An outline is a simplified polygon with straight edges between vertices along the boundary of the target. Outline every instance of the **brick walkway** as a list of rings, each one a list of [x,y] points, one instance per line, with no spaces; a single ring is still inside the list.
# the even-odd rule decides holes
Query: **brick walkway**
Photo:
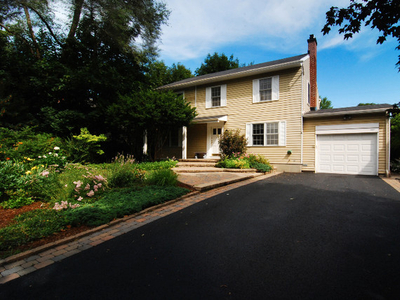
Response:
[[[122,219],[116,220],[110,223],[96,228],[88,232],[81,233],[76,236],[52,243],[5,259],[0,261],[0,284],[2,284],[30,273],[62,260],[68,257],[112,239],[160,218],[176,212],[197,203],[224,192],[264,179],[280,174],[281,173],[272,173],[221,187],[201,193],[197,192],[191,193],[173,201],[150,208],[139,213]]]

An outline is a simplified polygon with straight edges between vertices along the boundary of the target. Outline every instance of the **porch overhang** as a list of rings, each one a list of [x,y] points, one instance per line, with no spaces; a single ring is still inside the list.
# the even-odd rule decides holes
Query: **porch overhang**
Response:
[[[219,116],[201,117],[196,117],[193,121],[193,123],[199,124],[214,123],[227,122],[228,118],[228,116],[226,115],[219,115]]]

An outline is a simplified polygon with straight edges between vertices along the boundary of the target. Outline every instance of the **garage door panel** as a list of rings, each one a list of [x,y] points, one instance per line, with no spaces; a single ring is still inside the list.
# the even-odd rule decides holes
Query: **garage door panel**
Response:
[[[377,175],[377,134],[341,134],[319,135],[317,137],[317,163],[316,172],[348,174]]]

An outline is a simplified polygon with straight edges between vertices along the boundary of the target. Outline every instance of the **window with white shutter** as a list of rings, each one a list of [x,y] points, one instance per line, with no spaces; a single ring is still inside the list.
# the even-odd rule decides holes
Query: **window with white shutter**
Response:
[[[206,108],[220,107],[228,105],[227,104],[227,85],[220,85],[222,86],[218,86],[210,87],[206,88]]]
[[[278,121],[276,122],[266,122],[250,123],[246,124],[246,137],[248,141],[248,146],[286,146],[286,121]]]
[[[279,75],[275,76],[253,80],[253,103],[273,101],[274,100],[279,100]]]

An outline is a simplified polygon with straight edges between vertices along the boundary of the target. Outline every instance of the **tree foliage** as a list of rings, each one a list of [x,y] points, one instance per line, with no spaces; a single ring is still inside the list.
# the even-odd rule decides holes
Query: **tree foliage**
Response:
[[[398,40],[399,45],[395,48],[400,51],[400,27],[399,23],[400,17],[400,0],[350,0],[350,5],[346,8],[331,7],[329,11],[326,14],[326,23],[322,30],[323,34],[328,34],[333,26],[340,26],[339,33],[344,34],[344,39],[348,39],[353,37],[353,34],[358,33],[363,25],[378,29],[381,35],[377,38],[377,43],[381,44],[390,36]],[[400,72],[400,55],[397,67],[398,66]]]
[[[149,89],[145,89],[128,95],[120,95],[119,100],[108,107],[107,116],[108,118],[107,123],[117,128],[119,132],[119,137],[125,140],[126,144],[130,145],[130,152],[135,154],[140,158],[143,147],[144,136],[147,135],[148,153],[151,160],[155,159],[166,141],[169,132],[183,126],[189,125],[196,115],[195,109],[180,96],[171,91],[157,91]]]
[[[238,68],[239,66],[239,62],[238,58],[234,58],[233,54],[228,58],[224,53],[220,54],[219,55],[216,51],[213,55],[209,54],[207,56],[204,61],[198,69],[196,69],[195,74],[197,76],[213,73],[226,70]]]
[[[321,99],[320,105],[320,109],[331,109],[333,108],[332,103],[327,97],[325,97]]]
[[[129,1],[115,0],[60,0],[52,1],[42,0],[18,1],[4,0],[0,7],[0,126],[15,129],[28,125],[36,126],[38,131],[49,132],[62,137],[69,137],[79,134],[81,128],[86,128],[95,135],[107,134],[107,142],[102,149],[112,153],[126,151],[138,156],[142,155],[143,135],[145,131],[152,133],[150,140],[160,136],[164,129],[176,126],[187,125],[193,117],[195,111],[182,99],[177,99],[176,95],[151,91],[156,87],[192,76],[191,71],[179,64],[168,67],[163,63],[156,60],[157,51],[155,44],[160,35],[161,25],[165,23],[169,14],[164,2],[156,0]],[[66,7],[69,14],[62,19],[62,23],[57,23],[55,8]],[[160,125],[165,122],[165,128]]]

